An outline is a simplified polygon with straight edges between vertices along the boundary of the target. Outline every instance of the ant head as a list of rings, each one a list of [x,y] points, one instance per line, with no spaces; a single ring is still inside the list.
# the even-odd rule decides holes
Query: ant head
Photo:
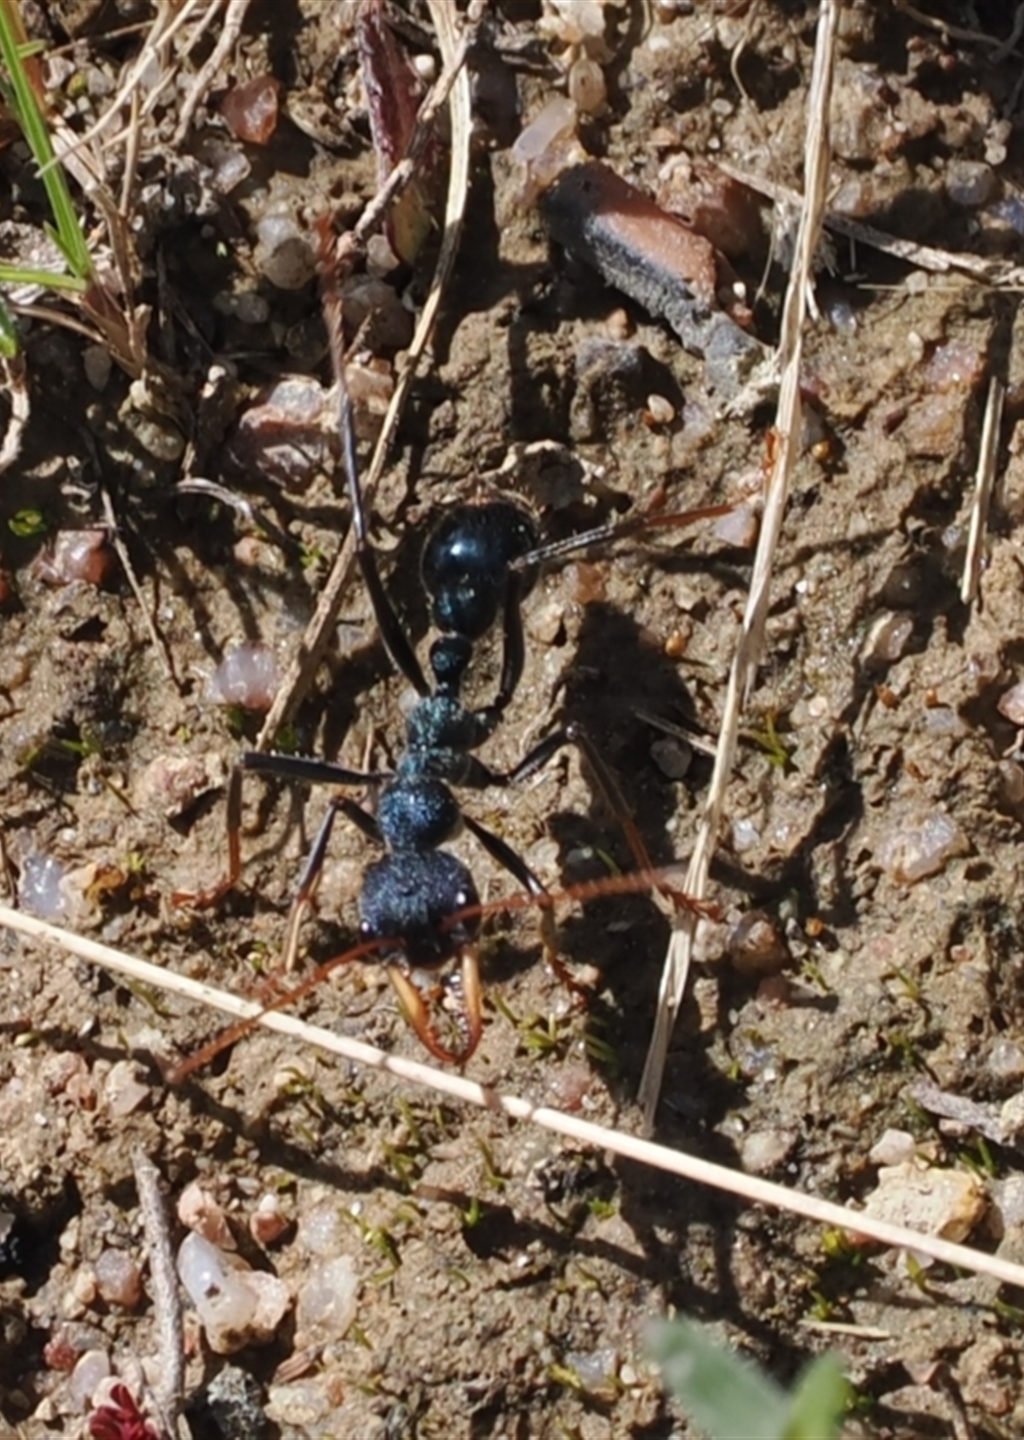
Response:
[[[438,690],[446,694],[457,695],[472,658],[473,650],[471,641],[461,632],[441,634],[433,643],[430,652],[430,665]]]
[[[433,624],[441,631],[474,641],[485,635],[496,619],[504,578],[472,578],[464,576],[454,581],[450,581],[432,597],[431,612]]]

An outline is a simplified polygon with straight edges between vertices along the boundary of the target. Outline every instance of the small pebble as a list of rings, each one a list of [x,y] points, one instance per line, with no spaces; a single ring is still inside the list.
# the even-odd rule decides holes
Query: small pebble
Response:
[[[951,858],[968,853],[970,847],[966,837],[949,815],[938,809],[925,814],[909,817],[885,833],[877,847],[876,856],[878,863],[899,884],[912,884],[942,871]]]
[[[270,75],[261,75],[230,89],[222,103],[222,113],[228,126],[238,140],[263,146],[269,141],[277,128],[279,112],[279,82]]]
[[[743,1168],[748,1174],[763,1175],[778,1171],[795,1147],[798,1137],[793,1130],[770,1128],[760,1131],[755,1131],[745,1136],[739,1145]]]
[[[987,203],[994,195],[997,183],[996,177],[991,167],[985,163],[953,158],[948,165],[942,180],[952,203],[965,208],[979,208]]]
[[[352,1260],[348,1255],[340,1255],[313,1268],[298,1293],[296,1304],[296,1346],[332,1342],[342,1339],[357,1314],[357,1295],[359,1283]]]
[[[133,1061],[124,1060],[115,1063],[108,1074],[103,1087],[104,1099],[108,1112],[112,1117],[121,1118],[132,1113],[150,1099],[150,1086],[141,1078],[145,1071]]]
[[[235,1243],[222,1208],[210,1193],[193,1180],[182,1192],[177,1203],[177,1216],[182,1225],[200,1235],[212,1244],[222,1249],[236,1249]]]
[[[790,958],[785,939],[776,920],[765,911],[753,910],[747,912],[730,928],[726,941],[727,954],[736,970],[745,975],[774,975],[786,966]]]
[[[343,1217],[339,1203],[332,1199],[315,1204],[301,1216],[298,1226],[297,1242],[301,1250],[307,1254],[321,1258],[333,1257],[346,1248],[351,1238],[351,1226]]]
[[[618,1352],[614,1348],[608,1347],[589,1352],[581,1352],[571,1351],[565,1354],[563,1363],[575,1373],[585,1391],[592,1395],[600,1395],[615,1391],[617,1379],[619,1359]]]
[[[223,785],[226,777],[224,761],[219,755],[209,752],[196,756],[177,752],[157,755],[139,775],[133,788],[133,799],[138,809],[152,811],[169,820],[178,819],[189,810],[201,796]]]
[[[98,392],[102,392],[105,388],[111,372],[113,361],[108,347],[101,345],[92,345],[84,348],[82,356],[83,367],[88,383]]]
[[[206,1387],[204,1398],[216,1424],[219,1440],[261,1440],[269,1431],[269,1422],[263,1408],[260,1386],[251,1374],[235,1366],[226,1364]]]
[[[100,589],[111,581],[116,567],[116,555],[112,547],[106,529],[59,531],[50,546],[38,556],[32,568],[36,578],[53,587],[63,586],[79,580]]]
[[[956,1242],[965,1241],[988,1208],[985,1192],[976,1176],[965,1171],[937,1168],[925,1168],[913,1161],[880,1169],[878,1187],[866,1197],[865,1213],[873,1218],[901,1225]]]
[[[111,1375],[110,1359],[108,1353],[102,1349],[91,1349],[84,1352],[78,1360],[69,1378],[67,1386],[67,1395],[74,1412],[81,1415],[92,1402],[101,1382]]]
[[[1024,682],[1019,682],[1001,695],[997,703],[997,710],[1014,725],[1024,727]]]
[[[230,1354],[252,1343],[265,1343],[271,1339],[290,1305],[290,1296],[285,1283],[267,1272],[253,1272],[236,1260],[232,1262],[223,1252],[194,1232],[187,1235],[178,1250],[177,1267],[182,1284],[193,1304],[211,1349],[217,1354]]]
[[[987,1065],[990,1074],[1000,1080],[1017,1080],[1024,1077],[1024,1047],[1014,1041],[1003,1039],[994,1043],[989,1053]]]
[[[259,643],[246,643],[235,647],[228,652],[209,680],[206,697],[218,705],[236,705],[248,710],[265,711],[272,705],[280,680],[276,658],[268,647]]]
[[[600,66],[586,55],[581,55],[570,67],[567,86],[569,98],[581,114],[593,116],[599,114],[605,107],[607,100],[607,89],[604,74]]]
[[[288,291],[303,289],[316,275],[316,259],[309,240],[289,214],[268,213],[257,224],[258,241],[255,252],[255,262],[261,274],[275,287]]]
[[[999,761],[997,766],[998,780],[998,790],[1000,803],[1008,808],[1013,809],[1024,803],[1024,769],[1014,761],[1004,759]]]
[[[67,901],[62,886],[66,873],[66,867],[53,856],[31,851],[21,859],[18,881],[18,897],[21,908],[41,919],[54,920],[60,919],[65,913]]]
[[[266,1247],[275,1243],[290,1226],[290,1219],[283,1213],[279,1196],[273,1192],[267,1192],[261,1196],[256,1207],[249,1216],[248,1226],[250,1234],[257,1244]]]
[[[668,779],[676,781],[683,779],[689,771],[693,757],[692,748],[685,742],[675,738],[665,737],[654,742],[651,746],[651,756],[660,770]]]
[[[664,426],[670,425],[675,419],[676,411],[670,401],[658,394],[650,394],[647,399],[647,413],[652,424]]]
[[[113,1249],[105,1249],[94,1263],[98,1296],[106,1303],[130,1311],[137,1309],[142,1297],[142,1285],[141,1274],[138,1264],[127,1252]]]
[[[759,528],[759,516],[754,507],[741,503],[716,520],[713,527],[714,537],[723,543],[742,549],[751,549],[756,544]]]
[[[83,1306],[91,1306],[97,1298],[98,1294],[97,1276],[95,1270],[90,1266],[81,1266],[75,1273],[72,1283],[72,1293],[77,1303]]]
[[[867,666],[889,665],[902,657],[913,634],[914,620],[912,615],[904,613],[882,612],[871,623],[861,651],[861,660]]]
[[[881,1166],[890,1167],[907,1163],[913,1160],[916,1152],[916,1143],[912,1134],[902,1130],[890,1128],[886,1129],[870,1151],[868,1157],[872,1163]]]

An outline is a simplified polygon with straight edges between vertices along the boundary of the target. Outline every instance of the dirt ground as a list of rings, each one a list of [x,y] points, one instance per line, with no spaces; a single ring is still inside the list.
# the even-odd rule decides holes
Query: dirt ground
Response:
[[[695,1433],[644,1360],[643,1327],[669,1306],[703,1321],[786,1383],[821,1349],[840,1352],[853,1388],[848,1437],[1021,1435],[1022,1296],[938,1266],[918,1270],[813,1227],[424,1095],[257,1032],[175,1087],[166,1070],[217,1032],[218,1018],[0,932],[0,1437],[82,1436],[92,1379],[109,1367],[134,1387],[159,1348],[132,1162],[140,1149],[160,1168],[174,1205],[195,1181],[247,1265],[287,1285],[289,1308],[262,1341],[221,1356],[186,1312],[188,1418],[194,1436],[664,1439]],[[955,268],[940,272],[833,232],[819,272],[804,364],[805,439],[774,583],[765,663],[751,699],[713,879],[716,906],[666,1072],[658,1140],[844,1203],[913,1190],[912,1175],[947,1179],[968,1206],[940,1222],[979,1247],[1024,1258],[1022,925],[1024,662],[1024,391],[1016,294]],[[181,139],[181,107],[223,17],[145,114],[127,213],[154,372],[145,392],[89,338],[44,318],[24,322],[30,413],[21,454],[0,485],[7,600],[0,622],[0,791],[7,899],[75,930],[242,995],[261,995],[327,792],[247,781],[243,885],[206,911],[171,902],[225,872],[224,781],[262,719],[210,691],[217,665],[241,643],[284,672],[349,521],[326,387],[330,377],[310,236],[325,211],[355,219],[378,185],[349,3],[256,0]],[[693,845],[752,556],[754,495],[769,453],[773,398],[730,411],[699,354],[551,238],[510,151],[517,134],[587,56],[608,90],[578,129],[587,152],[662,200],[666,163],[683,154],[798,190],[816,7],[799,0],[608,3],[599,40],[573,39],[591,6],[495,0],[471,57],[476,112],[467,225],[431,352],[413,391],[373,511],[386,581],[422,655],[429,628],[416,557],[442,507],[508,489],[556,536],[649,506],[740,505],[727,519],[546,566],[525,601],[526,672],[484,758],[507,770],[559,720],[582,722],[619,781],[656,865],[687,858]],[[863,2],[845,13],[837,62],[831,207],[898,239],[996,262],[1016,260],[1024,231],[1024,138],[1013,8],[994,0],[914,6]],[[630,1129],[669,929],[653,899],[610,895],[560,913],[560,949],[596,993],[580,1012],[542,963],[536,915],[512,908],[487,926],[485,1035],[467,1073],[506,1091]],[[402,752],[409,686],[394,678],[362,584],[353,580],[327,661],[281,746],[383,770]],[[466,793],[466,810],[513,846],[553,890],[636,866],[588,768],[567,748],[520,788]],[[105,112],[153,17],[142,1],[26,4],[27,26],[58,57],[56,103],[80,132]],[[356,352],[369,398],[357,397],[364,463],[436,255],[436,232],[413,264],[380,278]],[[344,966],[302,1003],[316,1022],[421,1057],[379,966]],[[342,822],[331,845],[302,963],[325,960],[354,943],[360,877],[374,847]],[[787,213],[747,202],[745,242],[731,258],[766,346],[778,339]],[[973,604],[959,596],[984,400],[991,376],[1007,383],[984,568]],[[142,596],[117,559],[79,580],[52,551],[60,533],[106,524],[113,512]],[[6,246],[47,215],[23,145],[0,155]],[[238,138],[225,118],[236,86],[271,75],[281,112],[263,143]],[[317,1317],[311,1292],[319,1272],[355,1277],[354,1318]],[[437,58],[427,6],[408,0],[401,43],[428,68]],[[489,900],[516,888],[467,836],[456,844]],[[472,693],[493,695],[500,659],[483,646]],[[213,479],[229,494],[179,492],[185,476]],[[126,150],[110,145],[108,182],[117,194]],[[445,126],[429,167],[444,190]]]

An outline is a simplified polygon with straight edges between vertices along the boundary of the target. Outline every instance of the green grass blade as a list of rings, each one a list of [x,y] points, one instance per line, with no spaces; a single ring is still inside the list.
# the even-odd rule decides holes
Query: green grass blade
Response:
[[[53,215],[57,241],[73,275],[83,280],[90,276],[92,267],[88,248],[62,167],[57,162],[46,121],[29,78],[10,9],[10,0],[0,2],[0,55],[9,85],[9,102],[42,177]]]
[[[36,270],[18,266],[0,263],[0,284],[16,286],[15,285],[43,286],[51,289],[80,292],[86,288],[86,281],[73,275],[47,270]]]
[[[21,346],[20,336],[15,321],[1,295],[0,297],[0,358],[11,359],[19,353]]]

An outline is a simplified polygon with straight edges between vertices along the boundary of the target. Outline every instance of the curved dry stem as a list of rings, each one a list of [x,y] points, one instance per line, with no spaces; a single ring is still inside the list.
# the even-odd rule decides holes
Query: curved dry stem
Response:
[[[259,1005],[159,967],[0,904],[0,925],[39,941],[58,945],[65,953],[141,983],[258,1024],[351,1061],[388,1073],[400,1080],[530,1123],[582,1144],[592,1146],[733,1195],[748,1202],[773,1207],[886,1246],[902,1249],[1010,1285],[1024,1288],[1024,1266],[1007,1259],[871,1217],[859,1211],[674,1150],[620,1130],[602,1126],[516,1096],[502,1094],[461,1075],[419,1061],[388,1054],[368,1044],[304,1022],[294,1015],[260,1011]]]

